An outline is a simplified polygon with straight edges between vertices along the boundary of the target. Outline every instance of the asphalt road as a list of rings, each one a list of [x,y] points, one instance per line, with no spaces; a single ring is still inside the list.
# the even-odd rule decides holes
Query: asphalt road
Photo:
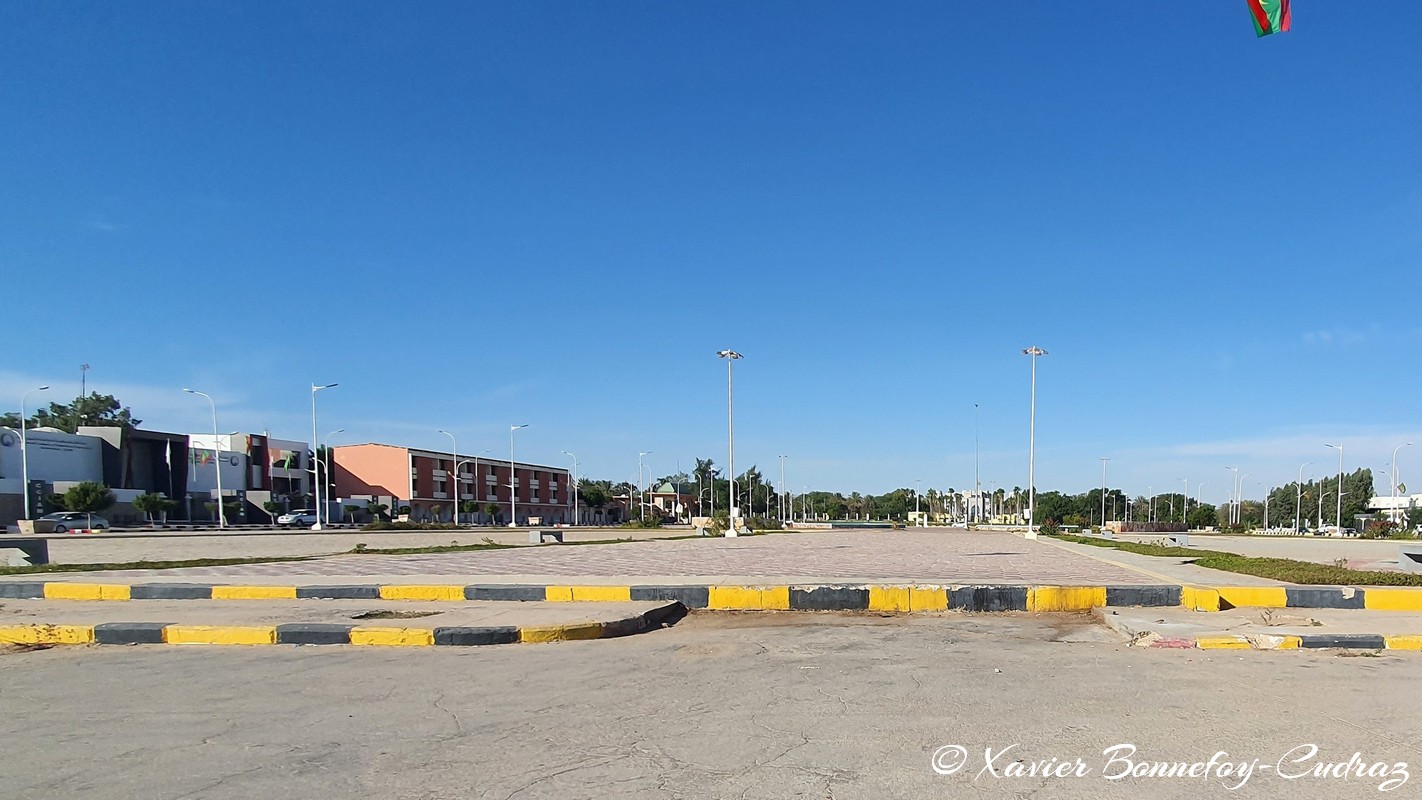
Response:
[[[1292,775],[1321,762],[1385,762],[1394,782],[1404,761],[1408,782],[1384,796],[1417,796],[1422,726],[1418,654],[1346,657],[1324,652],[1221,652],[1132,650],[1074,615],[898,617],[763,613],[690,617],[673,629],[617,640],[459,649],[134,647],[68,648],[0,654],[0,740],[6,741],[0,793],[4,798],[101,797],[186,798],[788,798],[1002,797],[1129,798],[1339,798],[1376,796],[1386,777],[1278,777],[1279,760],[1317,744],[1319,755],[1282,767]],[[1102,753],[1115,745],[1134,745],[1133,761],[1230,762],[1256,765],[1241,787],[1238,775],[1109,780],[1127,764]],[[1054,757],[1080,777],[1009,776]]]

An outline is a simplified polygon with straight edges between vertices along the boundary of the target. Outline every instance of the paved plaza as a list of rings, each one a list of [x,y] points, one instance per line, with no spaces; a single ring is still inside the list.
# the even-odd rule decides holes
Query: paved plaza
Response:
[[[1157,577],[1042,541],[1029,541],[1015,534],[948,529],[931,531],[848,531],[787,533],[752,537],[662,540],[593,545],[562,545],[424,555],[342,555],[297,562],[187,568],[152,571],[115,571],[45,575],[46,580],[240,581],[297,579],[311,583],[358,579],[448,579],[460,582],[567,582],[753,583],[908,582],[931,584],[972,584],[1143,585],[1161,582]]]
[[[575,798],[994,798],[1296,800],[1416,796],[1422,696],[1398,689],[1422,681],[1422,660],[1411,654],[1361,658],[1318,652],[1171,651],[1128,648],[1080,615],[895,617],[763,613],[754,615],[694,615],[671,629],[615,640],[474,648],[234,647],[95,647],[0,653],[5,702],[0,731],[13,754],[0,774],[0,796],[11,800],[87,796],[161,800],[277,798],[428,800]],[[1231,763],[1259,761],[1248,783],[1217,777],[1108,779],[1103,749],[1132,743],[1142,761],[1205,762],[1220,750]],[[1379,794],[1380,778],[1280,778],[1274,765],[1306,743],[1319,746],[1313,763],[1411,763],[1411,778],[1398,790]],[[1015,746],[997,766],[1083,758],[1091,773],[1080,777],[983,775],[984,750]],[[966,749],[971,767],[950,775],[935,774],[930,757],[942,747]]]

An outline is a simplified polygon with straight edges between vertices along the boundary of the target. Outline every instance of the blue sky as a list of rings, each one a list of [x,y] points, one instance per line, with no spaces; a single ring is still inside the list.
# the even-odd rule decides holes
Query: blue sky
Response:
[[[1422,6],[1389,6],[1386,24],[1348,3],[1296,2],[1293,32],[1256,40],[1243,0],[1125,8],[1119,3],[708,3],[0,3],[0,260],[6,276],[7,355],[0,376],[5,408],[41,381],[72,398],[86,361],[92,388],[119,395],[151,428],[204,430],[208,408],[180,386],[214,394],[223,426],[309,439],[309,383],[341,382],[322,396],[322,431],[347,428],[339,439],[445,447],[450,428],[464,451],[507,454],[507,425],[520,422],[519,458],[562,464],[573,450],[589,476],[632,479],[639,449],[660,475],[708,454],[725,463],[725,370],[714,351],[737,348],[737,469],[755,463],[778,480],[777,454],[786,453],[789,486],[868,492],[911,486],[971,486],[975,403],[979,403],[982,483],[1026,486],[1029,344],[1048,349],[1038,368],[1037,487],[1080,491],[1100,484],[1099,456],[1111,456],[1110,483],[1136,493],[1205,483],[1205,500],[1219,502],[1235,465],[1272,485],[1337,468],[1325,441],[1344,441],[1348,466],[1382,470],[1397,443],[1421,439],[1415,268],[1422,253],[1422,101],[1415,42]]]

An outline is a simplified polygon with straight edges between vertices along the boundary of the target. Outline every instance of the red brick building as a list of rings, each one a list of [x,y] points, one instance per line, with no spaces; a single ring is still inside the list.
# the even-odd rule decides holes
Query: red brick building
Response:
[[[453,522],[456,481],[459,505],[471,500],[478,501],[480,509],[471,515],[461,511],[460,520],[472,524],[508,524],[515,505],[518,524],[547,525],[566,524],[572,519],[570,474],[567,469],[516,462],[514,472],[515,496],[510,493],[510,462],[478,457],[468,456],[459,456],[457,466],[450,453],[372,443],[332,447],[333,472],[337,498],[368,499],[389,503],[396,514],[401,505],[409,505],[412,521]],[[492,503],[499,509],[491,516],[486,509]]]

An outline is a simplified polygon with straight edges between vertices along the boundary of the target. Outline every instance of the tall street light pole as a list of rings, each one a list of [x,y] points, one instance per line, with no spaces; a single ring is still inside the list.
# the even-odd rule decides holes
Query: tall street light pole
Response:
[[[510,442],[510,484],[511,516],[509,527],[517,527],[516,505],[518,484],[516,477],[514,433],[519,429],[526,428],[528,424],[510,425]]]
[[[48,390],[50,386],[46,385],[28,391],[22,394],[20,419],[21,439],[22,469],[24,505],[24,519],[31,519],[30,493],[28,473],[27,442],[27,428],[26,403],[28,396],[34,393]]]
[[[979,469],[979,416],[980,408],[978,403],[974,403],[974,482],[973,499],[978,508],[978,519],[981,520],[981,503]]]
[[[785,523],[785,490],[786,484],[784,471],[786,455],[779,454],[781,479],[780,486],[780,494],[777,499],[778,499],[779,514],[782,525]]]
[[[1305,468],[1314,462],[1306,462],[1300,466],[1298,473],[1298,478],[1296,484],[1296,505],[1295,532],[1301,531],[1301,505],[1302,483],[1302,473]]]
[[[638,502],[639,508],[639,516],[645,518],[646,510],[643,497],[645,493],[646,486],[642,479],[643,461],[644,456],[652,453],[654,451],[639,451],[638,458],[638,462],[639,468],[637,480],[639,487],[639,498]]]
[[[455,467],[457,473],[459,466],[468,463],[472,463],[474,467],[473,477],[474,489],[474,499],[478,504],[483,502],[479,500],[481,483],[479,469],[479,458],[492,451],[489,449],[485,449],[471,459],[468,459],[456,462]],[[477,519],[478,509],[475,510],[476,520],[473,524],[477,525]]]
[[[572,494],[572,523],[575,527],[579,522],[578,517],[578,478],[577,476],[579,463],[575,454],[565,450],[562,453],[569,456],[573,459],[573,469],[571,474]]]
[[[1037,358],[1047,354],[1045,350],[1035,345],[1022,351],[1024,355],[1028,355],[1031,359],[1031,404],[1029,432],[1029,489],[1028,522],[1027,539],[1036,539],[1035,522],[1035,484],[1034,480],[1035,454],[1035,370]]]
[[[457,440],[454,434],[442,429],[437,432],[450,437],[452,443],[451,460],[452,469],[450,476],[453,489],[452,497],[453,503],[452,519],[457,528],[459,524],[459,495],[458,491],[459,465],[457,449]]]
[[[1337,449],[1339,455],[1337,510],[1336,525],[1338,529],[1337,534],[1342,536],[1341,513],[1341,502],[1343,494],[1343,477],[1344,445],[1325,444],[1326,447]]]
[[[1181,478],[1184,485],[1184,489],[1182,495],[1182,522],[1188,531],[1188,478]]]
[[[1106,521],[1106,502],[1107,480],[1106,476],[1107,470],[1107,463],[1111,459],[1108,457],[1099,457],[1102,468],[1101,516],[1100,518],[1102,529],[1104,532]]]
[[[322,500],[322,489],[320,482],[319,465],[315,456],[319,442],[317,424],[316,395],[320,391],[338,386],[338,384],[317,385],[313,383],[311,387],[312,427],[312,435],[311,446],[313,453],[312,473],[313,477],[313,490],[316,508],[316,521],[311,530],[322,530],[323,511]]]
[[[734,435],[733,412],[733,361],[743,358],[742,354],[730,349],[726,349],[717,352],[718,357],[725,359],[728,367],[728,454],[729,500],[727,537],[735,537],[737,533],[735,524],[737,511],[736,502],[736,478],[734,470]]]
[[[224,499],[221,480],[221,473],[220,442],[218,438],[218,427],[214,401],[211,396],[204,392],[193,390],[189,388],[183,388],[185,393],[201,396],[207,399],[210,405],[212,415],[213,439],[213,461],[216,472],[216,489],[217,495],[216,504],[219,529],[225,528],[225,518]]]
[[[1230,506],[1227,518],[1230,525],[1235,524],[1235,511],[1237,500],[1237,488],[1239,477],[1239,468],[1226,466],[1225,468],[1234,472],[1234,477],[1231,485]]]
[[[1394,449],[1390,466],[1391,468],[1390,479],[1392,491],[1392,508],[1390,511],[1389,517],[1393,522],[1397,522],[1398,507],[1396,502],[1397,498],[1398,483],[1397,478],[1397,459],[1399,450],[1403,447],[1412,446],[1412,441],[1396,446]]]

